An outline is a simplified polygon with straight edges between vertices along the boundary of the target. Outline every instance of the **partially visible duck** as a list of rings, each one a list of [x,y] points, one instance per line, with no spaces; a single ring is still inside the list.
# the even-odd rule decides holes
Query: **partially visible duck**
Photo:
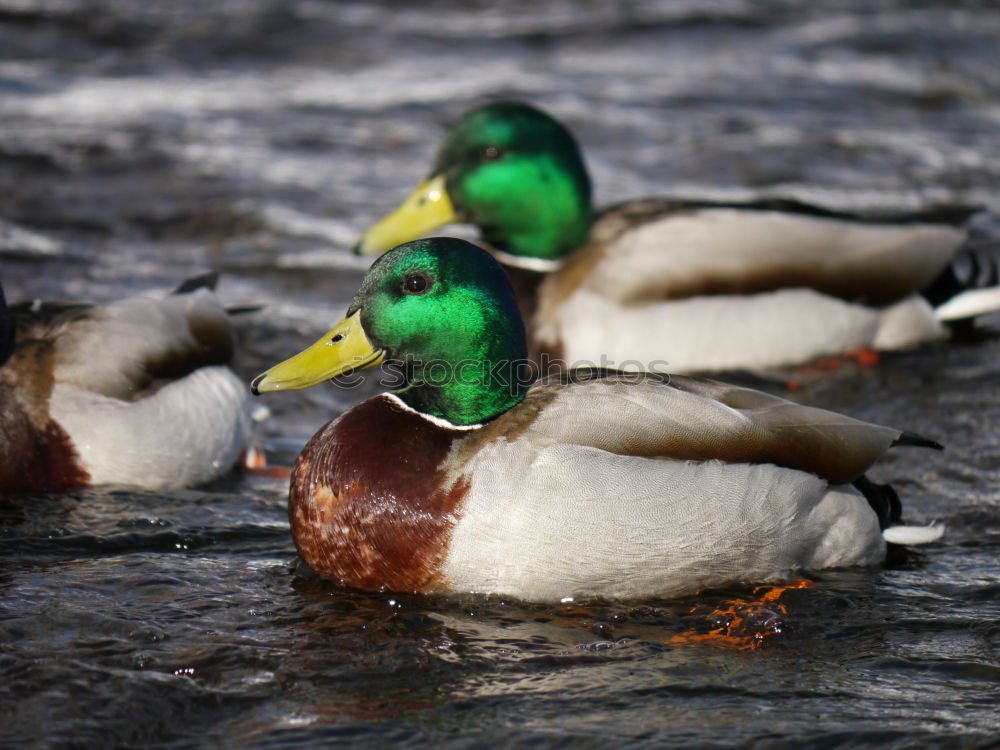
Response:
[[[383,362],[394,362],[402,379],[397,390],[368,399],[326,425],[307,443],[294,465],[289,500],[291,530],[300,555],[313,570],[343,584],[364,589],[499,594],[544,602],[572,597],[636,598],[683,594],[736,581],[759,580],[796,570],[877,564],[885,557],[887,540],[914,543],[938,538],[939,529],[902,526],[900,501],[891,488],[867,481],[864,473],[885,451],[897,444],[937,445],[916,436],[712,380],[589,369],[569,371],[531,383],[525,372],[525,333],[511,286],[501,267],[485,252],[461,240],[439,238],[403,244],[374,262],[344,319],[308,349],[254,379],[254,393],[303,388]]]
[[[523,103],[501,101],[468,111],[448,130],[429,177],[402,205],[367,231],[356,248],[359,253],[378,253],[453,221],[479,226],[484,244],[509,270],[521,295],[536,358],[543,353],[570,363],[587,361],[632,369],[666,361],[671,372],[765,369],[794,365],[856,349],[894,350],[949,336],[948,323],[1000,308],[1000,282],[995,271],[968,295],[952,263],[967,236],[963,229],[910,216],[878,222],[785,200],[724,204],[672,199],[628,201],[597,214],[592,207],[590,180],[578,145],[568,130],[545,112]]]
[[[9,312],[2,286],[0,284],[0,365],[3,365],[9,358],[14,348],[14,325]]]
[[[231,470],[252,433],[245,387],[227,365],[233,353],[233,335],[227,314],[213,295],[214,275],[187,281],[166,297],[134,296],[108,305],[27,302],[3,307],[0,347],[9,356],[0,368],[0,491],[58,490],[98,484],[130,485],[148,488],[176,488],[203,483]]]

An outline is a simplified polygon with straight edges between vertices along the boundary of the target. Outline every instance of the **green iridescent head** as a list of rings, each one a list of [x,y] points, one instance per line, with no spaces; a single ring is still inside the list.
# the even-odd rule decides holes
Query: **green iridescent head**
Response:
[[[579,148],[570,132],[546,113],[521,102],[498,102],[468,111],[448,130],[429,178],[397,209],[370,229],[359,243],[359,253],[382,253],[389,245],[408,240],[455,220],[478,225],[485,240],[498,250],[519,258],[558,260],[584,242],[593,219],[590,181]]]
[[[527,360],[525,331],[507,275],[490,255],[466,241],[450,238],[434,238],[403,244],[373,263],[343,321],[304,352],[276,366],[254,380],[253,391],[259,392],[309,387],[326,379],[386,361],[400,367],[405,383],[393,392],[415,410],[461,425],[475,424],[499,415],[522,400],[527,388],[524,372]]]

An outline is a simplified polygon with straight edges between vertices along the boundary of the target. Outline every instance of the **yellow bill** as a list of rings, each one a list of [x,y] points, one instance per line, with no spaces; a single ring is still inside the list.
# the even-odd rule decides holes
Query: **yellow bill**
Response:
[[[457,221],[459,217],[446,190],[446,181],[444,175],[439,175],[420,184],[408,198],[397,208],[374,225],[363,236],[354,251],[361,255],[381,254],[402,243],[417,239],[427,233],[444,225]]]
[[[384,359],[385,352],[372,346],[360,322],[360,310],[341,321],[315,343],[300,353],[276,365],[254,379],[251,384],[251,391],[255,394],[284,390],[305,389],[335,377],[378,364]]]

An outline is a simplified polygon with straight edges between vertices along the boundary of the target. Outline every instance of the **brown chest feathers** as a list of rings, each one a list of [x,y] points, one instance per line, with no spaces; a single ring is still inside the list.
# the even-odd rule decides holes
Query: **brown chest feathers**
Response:
[[[67,433],[48,415],[48,401],[53,385],[51,373],[51,348],[41,343],[31,342],[18,350],[9,362],[0,369],[0,492],[26,492],[69,489],[88,485],[90,477],[80,464],[79,458]]]
[[[427,591],[436,588],[459,505],[469,486],[461,480],[446,487],[442,463],[455,441],[468,433],[438,426],[403,408],[390,397],[382,396],[367,400],[325,426],[309,441],[296,461],[291,481],[289,512],[292,534],[301,557],[314,571],[349,586],[368,590]]]

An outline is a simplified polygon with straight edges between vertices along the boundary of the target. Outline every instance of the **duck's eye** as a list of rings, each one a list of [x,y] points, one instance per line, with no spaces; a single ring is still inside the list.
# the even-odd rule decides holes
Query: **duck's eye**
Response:
[[[418,273],[407,275],[403,284],[403,291],[408,294],[418,295],[424,293],[430,287],[430,281],[426,275]]]
[[[500,159],[505,155],[505,151],[501,148],[496,146],[491,145],[484,148],[481,153],[482,159],[485,161],[496,161]]]

